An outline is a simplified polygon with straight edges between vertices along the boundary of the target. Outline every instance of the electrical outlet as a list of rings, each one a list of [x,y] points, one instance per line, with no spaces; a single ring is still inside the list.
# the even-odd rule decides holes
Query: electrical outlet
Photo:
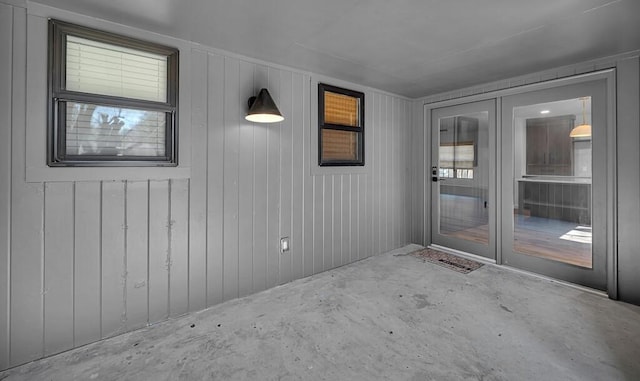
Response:
[[[281,253],[283,253],[290,250],[290,241],[289,237],[282,237],[280,241],[280,245]]]

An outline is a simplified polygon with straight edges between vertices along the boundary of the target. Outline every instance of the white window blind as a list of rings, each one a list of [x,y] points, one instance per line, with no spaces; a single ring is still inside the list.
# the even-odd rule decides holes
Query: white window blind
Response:
[[[473,167],[475,155],[474,150],[474,144],[463,144],[461,145],[445,145],[439,147],[439,151],[440,167],[449,168],[457,168],[472,169]]]
[[[66,63],[66,89],[73,91],[161,102],[167,102],[167,56],[160,55],[74,36],[68,34],[67,38]]]

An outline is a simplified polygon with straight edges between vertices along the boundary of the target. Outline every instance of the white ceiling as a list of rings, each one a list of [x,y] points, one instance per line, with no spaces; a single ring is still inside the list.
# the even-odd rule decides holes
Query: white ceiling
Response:
[[[44,4],[168,35],[252,57],[385,90],[410,97],[424,96],[633,50],[640,49],[640,0],[322,0],[36,0]]]

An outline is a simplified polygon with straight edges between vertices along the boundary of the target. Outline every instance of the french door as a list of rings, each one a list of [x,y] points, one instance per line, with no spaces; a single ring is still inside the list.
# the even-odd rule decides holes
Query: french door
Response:
[[[600,79],[502,97],[501,172],[502,181],[501,206],[501,237],[502,263],[552,277],[602,290],[607,288],[606,258],[607,224],[607,88],[605,79]]]
[[[495,137],[496,105],[495,100],[482,101],[431,110],[431,137],[432,137],[430,178],[431,190],[432,229],[431,236],[433,243],[489,258],[495,260],[495,221],[496,217],[495,198]]]
[[[431,188],[431,243],[494,260],[498,263],[586,286],[615,293],[614,254],[614,217],[615,173],[611,170],[615,136],[610,115],[613,108],[612,91],[609,87],[613,77],[611,70],[498,93],[495,98],[443,107],[427,107],[431,137],[431,154],[428,180]]]

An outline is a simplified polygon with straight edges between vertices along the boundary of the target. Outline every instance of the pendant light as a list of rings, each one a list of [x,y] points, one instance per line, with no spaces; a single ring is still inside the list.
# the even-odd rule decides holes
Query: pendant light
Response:
[[[257,97],[252,97],[248,99],[249,106],[249,110],[245,118],[248,121],[260,123],[272,123],[284,121],[284,118],[278,109],[268,91],[266,88],[262,88],[259,92]]]
[[[586,123],[586,101],[588,97],[581,98],[582,102],[582,124],[579,125],[573,128],[570,133],[570,137],[574,138],[585,137],[591,137],[591,125]]]

